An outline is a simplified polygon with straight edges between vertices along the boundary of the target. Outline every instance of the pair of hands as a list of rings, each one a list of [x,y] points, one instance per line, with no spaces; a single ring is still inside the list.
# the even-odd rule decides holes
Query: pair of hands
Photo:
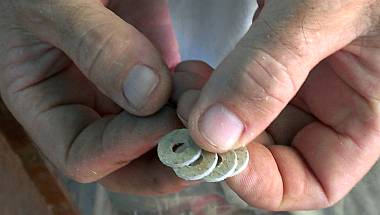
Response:
[[[380,0],[274,0],[260,1],[251,29],[216,70],[201,62],[185,62],[176,67],[173,79],[168,68],[176,66],[180,59],[166,0],[101,0],[5,0],[0,2],[0,93],[6,105],[38,145],[42,152],[59,168],[72,178],[81,182],[99,181],[111,189],[139,194],[158,194],[174,192],[192,184],[179,179],[167,168],[160,164],[154,151],[155,144],[160,137],[181,126],[178,116],[189,129],[196,142],[207,150],[221,152],[248,144],[251,159],[248,169],[241,174],[228,180],[228,184],[249,204],[271,210],[315,209],[330,206],[343,197],[370,169],[380,155]],[[178,104],[178,110],[165,106],[174,88],[172,97]]]

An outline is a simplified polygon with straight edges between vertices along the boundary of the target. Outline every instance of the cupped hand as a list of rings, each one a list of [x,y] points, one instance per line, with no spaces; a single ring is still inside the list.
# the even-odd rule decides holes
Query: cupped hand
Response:
[[[170,131],[181,126],[174,110],[168,107],[161,108],[166,104],[171,92],[171,79],[168,67],[173,67],[179,60],[178,46],[176,44],[166,1],[139,1],[59,0],[5,0],[0,2],[0,90],[2,98],[10,110],[27,131],[43,153],[62,171],[79,182],[91,182],[99,180],[112,190],[143,194],[151,194],[173,192],[189,184],[178,179],[169,170],[160,164],[154,153],[146,153],[154,148],[158,139]]]
[[[352,188],[369,170],[378,159],[380,154],[380,62],[380,1],[373,0],[345,1],[331,0],[327,1],[313,0],[268,0],[259,2],[260,6],[251,28],[234,49],[218,67],[200,91],[189,91],[180,96],[178,114],[188,126],[193,137],[200,146],[210,151],[222,152],[248,144],[251,157],[249,167],[241,174],[228,180],[228,184],[246,201],[254,206],[271,210],[292,210],[324,208],[333,205],[349,192]],[[259,141],[255,140],[260,134],[265,136]]]

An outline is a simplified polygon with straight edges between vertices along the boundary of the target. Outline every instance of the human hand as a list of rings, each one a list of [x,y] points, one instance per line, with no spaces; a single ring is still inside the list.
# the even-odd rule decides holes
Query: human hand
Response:
[[[340,200],[369,170],[378,159],[380,154],[380,53],[380,1],[370,0],[352,1],[280,0],[259,1],[261,6],[249,31],[230,54],[218,67],[201,91],[189,91],[180,97],[178,113],[189,128],[193,138],[202,147],[210,151],[221,152],[249,144],[250,158],[249,167],[241,174],[228,180],[228,184],[246,201],[253,206],[272,210],[290,210],[313,209],[328,207]],[[260,135],[265,137],[259,141],[252,141]]]
[[[99,180],[114,191],[124,191],[141,194],[152,194],[174,192],[189,184],[179,179],[159,162],[154,153],[146,153],[155,147],[157,139],[174,129],[180,126],[174,110],[166,107],[158,111],[166,103],[171,91],[171,81],[168,69],[164,61],[172,68],[180,59],[169,17],[166,1],[129,1],[63,0],[50,1],[46,0],[5,0],[0,2],[0,91],[3,99],[9,109],[30,135],[43,153],[61,170],[72,178],[80,182],[91,182]],[[144,33],[150,40],[144,37],[138,30]]]

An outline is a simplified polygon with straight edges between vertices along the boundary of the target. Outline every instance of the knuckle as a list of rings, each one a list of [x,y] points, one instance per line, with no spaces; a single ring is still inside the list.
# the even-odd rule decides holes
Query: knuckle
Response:
[[[243,80],[241,81],[246,81],[248,86],[252,89],[251,94],[259,96],[266,100],[276,100],[282,104],[286,104],[289,100],[296,92],[298,88],[292,76],[289,72],[287,66],[282,63],[268,53],[261,49],[256,49],[254,50],[250,49],[254,52],[254,58],[250,59],[250,63],[247,64],[244,73]]]
[[[243,39],[244,45],[248,47],[256,48],[256,47],[265,45],[270,46],[275,45],[278,50],[281,49],[282,52],[297,59],[301,58],[309,53],[309,42],[314,40],[313,36],[318,35],[314,33],[316,30],[321,28],[321,26],[308,26],[307,27],[308,23],[304,23],[305,21],[298,17],[301,15],[296,15],[290,20],[286,17],[282,20],[270,20],[264,17],[257,20],[256,22],[259,27],[251,28]],[[256,30],[259,28],[260,30]]]
[[[109,32],[105,34],[103,27],[107,25],[107,23],[102,23],[102,24],[95,26],[91,28],[81,35],[79,37],[77,42],[78,44],[75,52],[77,56],[77,63],[81,68],[88,78],[92,79],[92,78],[96,79],[97,78],[92,76],[97,75],[95,71],[98,70],[98,67],[102,67],[104,62],[101,59],[105,57],[109,54],[107,47],[110,45],[111,41],[115,35],[115,32]],[[93,41],[97,41],[96,43]],[[89,48],[91,45],[91,49]]]

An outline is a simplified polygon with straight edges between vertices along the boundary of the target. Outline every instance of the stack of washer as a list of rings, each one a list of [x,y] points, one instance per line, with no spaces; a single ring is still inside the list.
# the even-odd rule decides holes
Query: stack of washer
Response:
[[[234,176],[240,173],[248,166],[249,158],[249,154],[247,148],[245,147],[223,153],[212,153],[203,150],[195,144],[189,134],[188,129],[178,129],[163,137],[159,142],[157,151],[160,161],[167,166],[172,168],[178,177],[187,180],[203,180],[207,182],[217,182],[225,180],[226,178]]]

